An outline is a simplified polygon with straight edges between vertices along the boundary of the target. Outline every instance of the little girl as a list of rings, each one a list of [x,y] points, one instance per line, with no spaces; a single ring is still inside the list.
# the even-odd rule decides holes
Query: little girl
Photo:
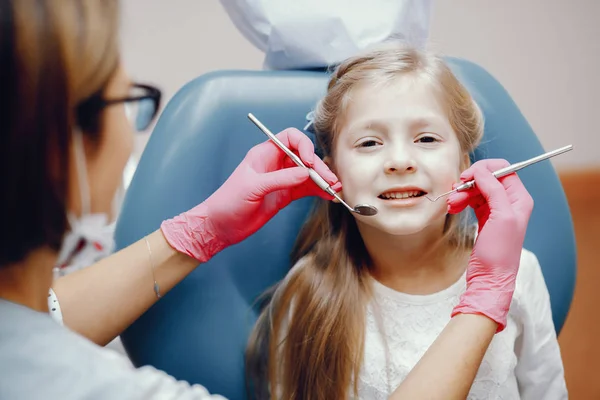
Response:
[[[469,165],[469,153],[475,149],[483,135],[483,117],[476,103],[440,57],[410,48],[396,46],[377,50],[344,61],[332,75],[327,93],[315,110],[314,130],[326,161],[342,182],[344,200],[350,204],[372,204],[380,211],[375,217],[351,214],[338,204],[322,201],[301,230],[293,255],[294,267],[276,288],[258,321],[248,347],[248,370],[259,398],[275,392],[278,399],[386,399],[409,373],[448,322],[466,286],[465,271],[477,230],[467,222],[466,214],[449,215],[446,201],[433,202],[427,199],[448,191]],[[488,350],[470,392],[468,399],[567,399],[562,362],[552,319],[548,292],[535,254],[523,249],[517,281],[506,325],[500,327]]]

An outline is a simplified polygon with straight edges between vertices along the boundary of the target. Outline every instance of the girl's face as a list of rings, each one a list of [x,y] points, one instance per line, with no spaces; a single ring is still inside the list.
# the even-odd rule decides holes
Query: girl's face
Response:
[[[334,145],[334,168],[343,185],[343,198],[352,206],[361,203],[374,205],[379,211],[376,216],[356,216],[359,226],[374,228],[391,235],[410,235],[415,234],[434,224],[443,225],[447,209],[446,201],[431,202],[422,195],[436,196],[452,189],[452,184],[459,179],[461,162],[466,155],[461,154],[459,142],[441,105],[430,87],[416,79],[406,78],[386,87],[376,88],[366,85],[353,90],[341,128]]]

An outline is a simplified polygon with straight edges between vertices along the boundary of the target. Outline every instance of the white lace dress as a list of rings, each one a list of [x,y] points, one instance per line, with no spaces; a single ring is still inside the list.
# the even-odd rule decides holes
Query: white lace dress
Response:
[[[469,400],[492,399],[539,399],[548,400],[568,398],[562,361],[553,323],[548,293],[537,258],[531,252],[524,250],[521,257],[521,263],[515,292],[509,313],[507,326],[503,332],[496,334],[485,356],[469,395]],[[362,369],[359,378],[359,400],[385,400],[403,380],[448,323],[452,309],[457,303],[466,286],[464,274],[459,281],[443,291],[429,295],[409,295],[395,291],[374,281],[375,296],[368,308],[366,324],[365,351]],[[436,377],[431,375],[431,384],[435,385]]]

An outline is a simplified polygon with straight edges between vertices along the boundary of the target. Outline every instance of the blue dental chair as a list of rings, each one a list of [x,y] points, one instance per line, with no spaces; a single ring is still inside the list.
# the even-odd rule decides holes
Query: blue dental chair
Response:
[[[246,118],[250,111],[275,133],[289,126],[303,129],[306,115],[325,92],[328,76],[322,71],[223,71],[204,75],[185,85],[172,99],[162,114],[142,156],[126,196],[117,225],[115,238],[118,248],[126,247],[159,227],[161,221],[195,206],[215,191],[233,171],[249,149],[267,138]],[[138,366],[150,364],[180,379],[204,385],[211,391],[235,400],[246,399],[244,372],[244,352],[248,336],[257,316],[254,303],[258,295],[285,275],[289,267],[289,253],[299,229],[311,207],[313,199],[302,199],[291,204],[249,239],[225,250],[193,272],[122,334],[122,341],[133,363]],[[572,300],[576,271],[575,242],[571,216],[561,184],[549,161],[544,161],[518,173],[536,202],[524,245],[539,257],[551,297],[553,317],[558,333],[562,328]],[[486,120],[485,136],[482,144],[473,155],[474,160],[485,158],[505,158],[512,162],[520,161],[545,152],[534,132],[502,85],[482,68],[465,60],[448,58],[450,65],[481,106]]]

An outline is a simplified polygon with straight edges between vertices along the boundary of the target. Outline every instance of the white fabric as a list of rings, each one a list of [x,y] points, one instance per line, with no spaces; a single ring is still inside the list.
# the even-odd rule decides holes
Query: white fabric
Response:
[[[389,39],[400,39],[418,47],[424,46],[428,38],[432,0],[301,0],[220,0],[223,6],[234,24],[251,43],[266,54],[264,66],[269,69],[295,69],[328,67],[372,45],[381,43]]]
[[[185,382],[176,380],[166,374],[151,367],[135,369],[122,357],[115,357],[115,353],[101,348],[57,323],[48,314],[37,312],[24,306],[0,299],[0,371],[0,399],[8,399],[115,400],[171,400],[218,400],[224,397],[209,394],[206,389],[198,385],[192,386]]]
[[[61,308],[55,293],[52,289],[49,289],[48,300],[48,306],[49,312],[52,318],[61,325],[63,325],[63,318]]]
[[[521,262],[515,290],[505,330],[495,335],[481,365],[467,400],[499,399],[555,400],[568,398],[563,366],[552,317],[548,291],[536,255],[524,249],[521,256]],[[452,309],[458,302],[466,287],[466,275],[464,274],[457,282],[443,291],[429,295],[410,295],[395,291],[374,280],[374,297],[367,309],[365,344],[363,363],[358,382],[358,400],[385,400],[400,384],[449,322]],[[431,376],[431,382],[435,385],[435,376]]]

